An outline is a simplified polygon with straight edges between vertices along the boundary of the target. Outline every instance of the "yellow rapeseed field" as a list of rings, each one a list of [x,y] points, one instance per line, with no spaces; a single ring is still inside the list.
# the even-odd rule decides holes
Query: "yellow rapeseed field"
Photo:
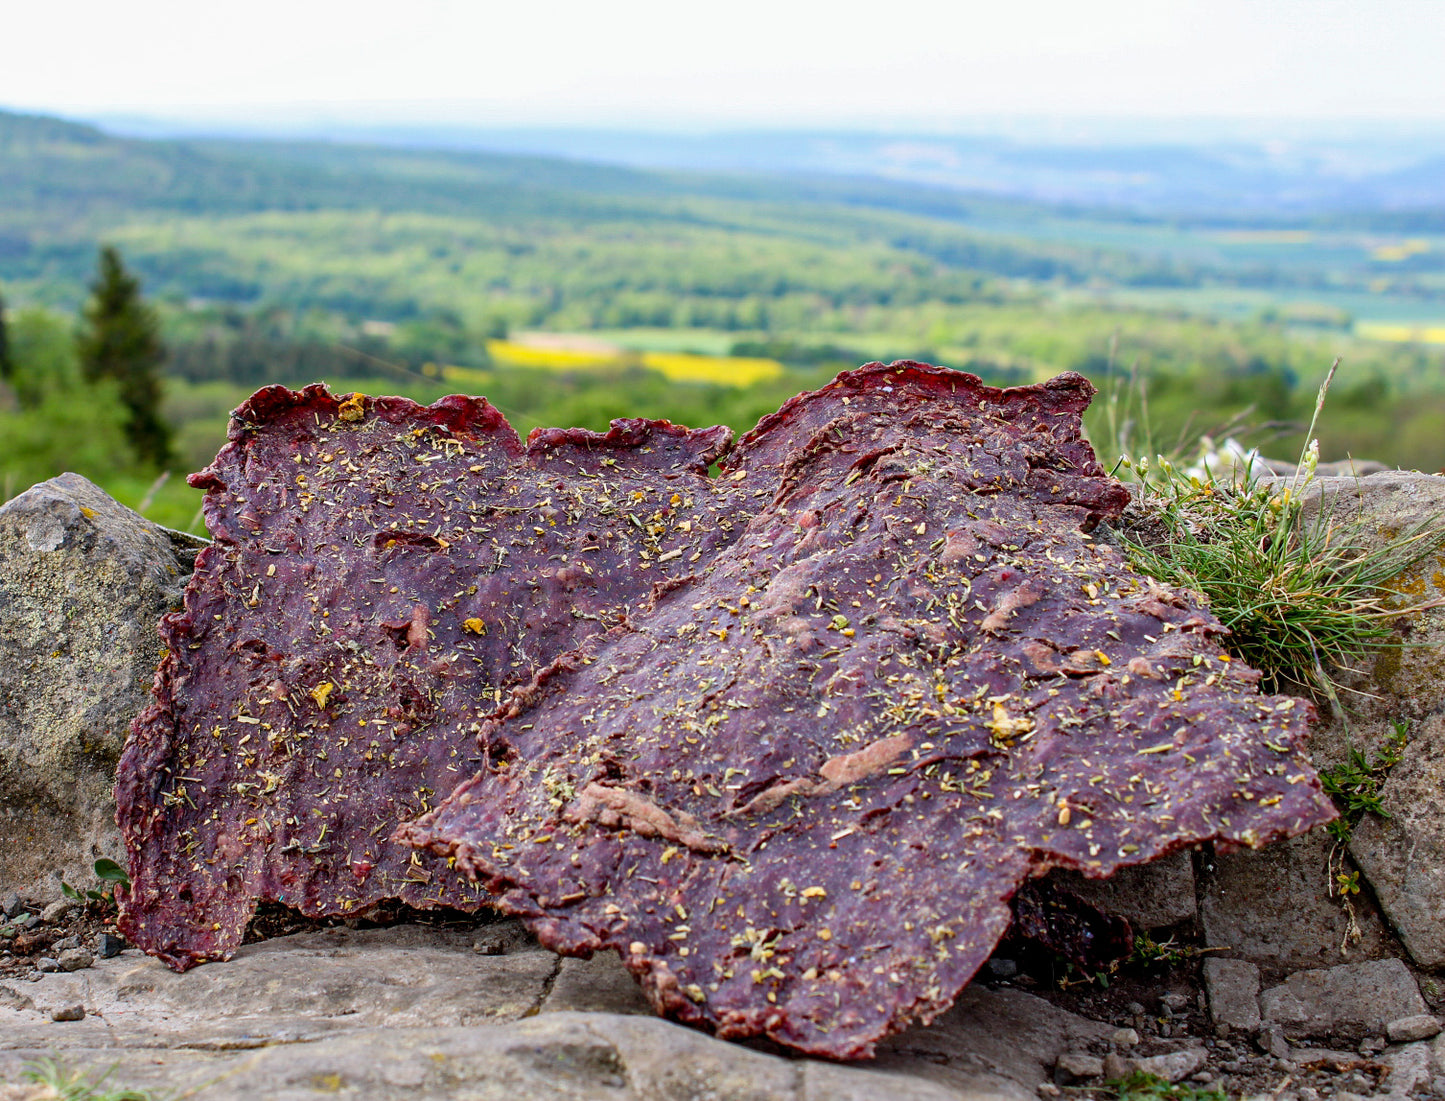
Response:
[[[1445,344],[1445,325],[1429,325],[1365,322],[1360,322],[1355,325],[1355,334],[1361,338],[1396,343],[1412,343]]]
[[[580,349],[535,346],[511,341],[493,340],[487,343],[488,353],[497,364],[508,367],[550,370],[614,370],[631,366],[640,366],[657,372],[672,380],[743,386],[778,377],[785,370],[779,361],[766,358],[715,356],[676,352],[635,352],[626,350]],[[456,369],[447,368],[449,378]]]

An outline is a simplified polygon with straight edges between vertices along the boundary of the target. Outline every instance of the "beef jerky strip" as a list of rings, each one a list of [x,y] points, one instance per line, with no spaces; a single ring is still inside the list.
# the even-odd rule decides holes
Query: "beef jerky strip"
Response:
[[[116,796],[133,879],[120,922],[130,940],[178,969],[234,952],[259,899],[281,901],[311,916],[356,914],[385,898],[419,907],[478,907],[486,895],[448,868],[388,839],[399,820],[423,811],[478,767],[474,726],[509,690],[593,633],[614,625],[693,568],[706,539],[728,539],[728,520],[718,520],[708,466],[731,442],[726,428],[690,431],[661,422],[619,421],[608,435],[548,429],[524,446],[497,411],[480,399],[448,398],[427,409],[400,398],[336,397],[317,385],[298,393],[272,386],[237,409],[226,448],[191,484],[207,490],[204,510],[217,543],[200,555],[182,610],[161,627],[168,651],[155,682],[156,702],[137,719],[120,765]]]
[[[456,860],[533,927],[544,944],[569,954],[615,948],[659,1010],[733,1038],[762,1034],[812,1055],[866,1057],[881,1036],[946,1009],[1007,929],[1010,898],[1027,879],[1059,866],[1099,877],[1209,838],[1254,846],[1334,816],[1302,751],[1308,704],[1256,693],[1256,674],[1220,651],[1221,626],[1192,598],[1157,587],[1083,532],[1096,517],[1117,515],[1128,495],[1098,467],[1079,430],[1091,388],[1079,375],[1003,392],[964,375],[903,363],[856,372],[770,417],[724,461],[724,483],[766,482],[769,502],[692,583],[672,591],[538,690],[512,718],[483,724],[489,766],[402,834]]]

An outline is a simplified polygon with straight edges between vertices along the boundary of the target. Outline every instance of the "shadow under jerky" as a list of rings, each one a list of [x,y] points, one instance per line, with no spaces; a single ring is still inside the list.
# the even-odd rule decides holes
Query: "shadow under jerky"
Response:
[[[868,366],[787,403],[723,457],[718,482],[740,529],[638,611],[550,667],[480,726],[484,769],[398,836],[454,860],[561,953],[617,949],[660,1011],[732,1037],[763,1035],[813,1055],[866,1057],[880,1037],[945,1009],[990,953],[1010,922],[1009,898],[1031,877],[1060,866],[1100,877],[1207,839],[1255,846],[1334,816],[1302,751],[1308,704],[1256,692],[1257,673],[1227,658],[1215,640],[1224,630],[1195,600],[1134,574],[1117,552],[1086,534],[1100,518],[1118,516],[1128,494],[1099,468],[1079,425],[1093,388],[1078,375],[1003,391],[962,373],[903,363]]]

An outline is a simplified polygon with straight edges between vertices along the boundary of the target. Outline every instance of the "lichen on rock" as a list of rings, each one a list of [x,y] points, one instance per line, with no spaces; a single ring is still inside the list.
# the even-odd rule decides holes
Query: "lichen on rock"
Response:
[[[159,616],[178,603],[196,550],[187,536],[170,533],[123,506],[80,475],[68,473],[35,486],[0,507],[0,850],[0,887],[45,897],[60,896],[60,882],[89,883],[95,858],[121,856],[112,791],[116,764],[133,716],[146,704],[151,680],[162,649],[154,628]]]

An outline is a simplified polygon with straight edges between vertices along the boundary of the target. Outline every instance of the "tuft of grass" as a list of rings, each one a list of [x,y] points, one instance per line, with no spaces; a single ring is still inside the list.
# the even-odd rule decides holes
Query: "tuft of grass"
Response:
[[[1333,367],[1320,389],[1306,447],[1292,477],[1257,478],[1249,460],[1218,476],[1206,464],[1196,471],[1183,470],[1169,458],[1120,458],[1120,467],[1138,483],[1138,503],[1147,523],[1123,530],[1119,537],[1136,568],[1168,584],[1194,590],[1207,598],[1212,612],[1230,631],[1229,649],[1264,674],[1266,687],[1277,690],[1306,687],[1336,702],[1338,685],[1328,670],[1399,642],[1392,625],[1400,617],[1435,605],[1434,601],[1407,608],[1394,607],[1387,583],[1445,544],[1445,520],[1367,550],[1361,522],[1341,521],[1324,508],[1305,520],[1304,502],[1319,459],[1314,433],[1334,371]]]
[[[1207,1090],[1183,1084],[1172,1084],[1161,1077],[1137,1070],[1120,1079],[1112,1080],[1105,1084],[1115,1090],[1116,1101],[1228,1101],[1227,1095],[1222,1090]]]
[[[149,1092],[138,1090],[104,1090],[102,1086],[114,1067],[103,1072],[92,1081],[84,1073],[67,1070],[57,1058],[46,1058],[27,1064],[22,1076],[45,1090],[35,1101],[155,1101]]]

